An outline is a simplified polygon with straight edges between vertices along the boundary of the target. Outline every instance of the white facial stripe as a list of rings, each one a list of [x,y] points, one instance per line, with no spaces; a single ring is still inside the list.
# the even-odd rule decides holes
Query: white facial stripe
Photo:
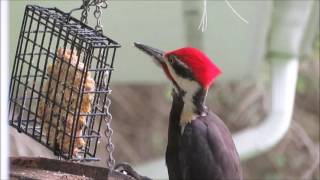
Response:
[[[173,78],[177,83],[187,94],[191,94],[191,97],[200,87],[200,85],[195,81],[191,81],[193,80],[183,78],[176,74],[174,70],[168,61],[166,61],[169,71]]]
[[[168,68],[169,72],[174,80],[175,81],[178,83],[176,80],[177,79],[177,75],[176,74],[172,68],[172,67],[168,61],[167,57],[166,59],[165,57],[165,62]],[[175,88],[177,88],[175,85],[174,87],[177,91],[178,93],[179,90]]]
[[[185,96],[183,98],[185,104],[184,105],[180,119],[180,123],[183,128],[187,123],[189,123],[197,117],[197,116],[194,112],[195,108],[193,102],[193,95],[199,90],[200,86],[196,81],[191,81],[193,80],[183,78],[176,74],[172,67],[168,61],[166,61],[169,71],[173,78],[177,83],[182,90],[186,92]]]

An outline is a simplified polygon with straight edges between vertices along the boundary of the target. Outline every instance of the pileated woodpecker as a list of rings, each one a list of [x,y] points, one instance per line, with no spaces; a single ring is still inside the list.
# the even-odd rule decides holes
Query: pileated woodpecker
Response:
[[[183,48],[169,52],[165,52],[155,48],[138,43],[134,43],[136,47],[152,57],[155,61],[164,71],[166,75],[173,85],[172,95],[173,99],[169,120],[168,137],[168,142],[166,152],[166,162],[170,180],[222,180],[226,179],[231,180],[237,180],[242,179],[242,175],[239,157],[231,135],[228,129],[220,118],[206,107],[205,104],[207,93],[213,81],[221,72],[219,68],[202,52],[196,48],[188,47]]]

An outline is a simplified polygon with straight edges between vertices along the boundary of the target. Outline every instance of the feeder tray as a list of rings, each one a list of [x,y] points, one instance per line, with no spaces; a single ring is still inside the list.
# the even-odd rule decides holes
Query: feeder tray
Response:
[[[96,179],[95,180],[101,179],[108,180],[134,180],[134,178],[125,175],[116,171],[113,171],[106,168],[90,166],[77,163],[56,160],[44,158],[15,157],[11,157],[10,160],[11,169],[10,172],[10,179],[14,180],[19,179],[37,180],[42,179],[58,180],[65,179],[90,180]]]
[[[25,11],[19,36],[10,85],[9,123],[20,132],[24,133],[53,151],[55,155],[67,159],[85,161],[99,160],[96,156],[102,122],[106,120],[109,138],[113,134],[107,122],[112,117],[108,111],[110,103],[108,96],[111,91],[109,87],[116,51],[121,46],[106,36],[70,15],[56,8],[46,8],[34,5],[27,5]],[[110,144],[108,148],[112,150],[114,145]]]

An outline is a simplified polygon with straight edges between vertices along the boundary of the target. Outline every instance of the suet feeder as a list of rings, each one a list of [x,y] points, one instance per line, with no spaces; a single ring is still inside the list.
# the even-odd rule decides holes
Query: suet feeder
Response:
[[[111,115],[108,110],[111,102],[108,97],[111,91],[109,86],[114,65],[116,51],[120,46],[117,42],[103,35],[100,22],[101,8],[106,1],[85,1],[80,9],[84,10],[80,21],[69,13],[65,13],[57,8],[47,8],[34,5],[26,5],[20,32],[14,62],[10,85],[9,104],[10,108],[9,117],[10,124],[20,132],[24,133],[45,146],[60,158],[77,161],[92,161],[99,160],[96,156],[97,148],[101,135],[101,127],[104,120],[107,127],[104,133],[107,137],[107,150],[109,154],[108,167],[112,167],[114,163],[112,156],[113,146],[111,142],[112,130],[110,126]],[[97,20],[97,27],[93,28],[86,24],[88,6],[96,5],[95,16]]]

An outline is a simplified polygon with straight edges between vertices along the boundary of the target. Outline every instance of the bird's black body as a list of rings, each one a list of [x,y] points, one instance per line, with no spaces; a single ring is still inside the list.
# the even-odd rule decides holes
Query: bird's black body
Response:
[[[168,141],[166,153],[166,162],[170,180],[241,180],[242,176],[238,154],[230,133],[228,129],[219,117],[205,107],[205,98],[209,88],[215,77],[221,73],[220,69],[215,65],[211,61],[205,54],[195,48],[187,47],[166,53],[158,49],[138,43],[134,43],[136,47],[152,57],[155,61],[164,71],[168,78],[174,86],[172,107],[170,115],[168,134]]]
[[[170,180],[225,180],[237,180],[242,179],[242,175],[240,166],[239,157],[232,139],[230,132],[218,116],[211,112],[206,112],[206,116],[200,116],[186,125],[182,134],[181,135],[180,116],[184,105],[183,98],[178,94],[173,92],[173,102],[170,117],[168,136],[168,142],[166,154],[166,161]]]

